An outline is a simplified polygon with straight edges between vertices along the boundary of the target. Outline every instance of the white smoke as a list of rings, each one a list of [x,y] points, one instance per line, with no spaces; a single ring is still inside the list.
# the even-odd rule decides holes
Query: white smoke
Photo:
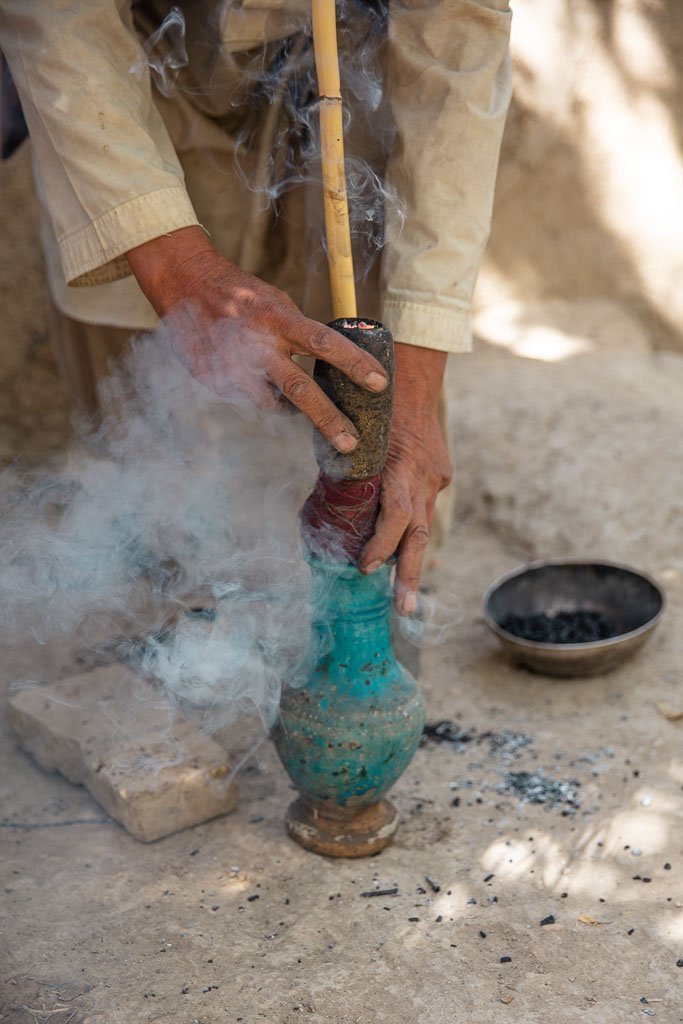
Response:
[[[175,88],[179,71],[189,63],[185,43],[185,18],[180,8],[173,6],[156,30],[145,41],[143,45],[144,57],[129,68],[129,72],[139,77],[149,68],[156,88],[164,96],[170,96]]]
[[[257,711],[267,724],[273,720],[283,682],[295,685],[306,678],[310,619],[309,572],[301,551],[297,512],[316,475],[309,426],[303,418],[264,412],[238,396],[223,400],[194,380],[173,356],[163,325],[155,335],[134,342],[130,356],[103,385],[104,417],[97,433],[84,433],[69,450],[62,471],[20,480],[14,467],[0,477],[0,624],[9,642],[22,644],[28,636],[41,641],[78,631],[82,643],[92,647],[116,634],[127,636],[144,631],[146,639],[127,648],[136,665],[160,681],[169,697],[215,732],[246,711]]]

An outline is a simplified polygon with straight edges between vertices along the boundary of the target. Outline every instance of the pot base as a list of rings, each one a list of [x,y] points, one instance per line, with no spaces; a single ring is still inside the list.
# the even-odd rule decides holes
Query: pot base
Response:
[[[392,840],[398,826],[398,812],[390,800],[384,799],[368,807],[357,809],[322,805],[299,798],[289,806],[286,817],[286,826],[289,836],[304,848],[319,855],[331,857],[354,858],[369,856],[385,848]]]

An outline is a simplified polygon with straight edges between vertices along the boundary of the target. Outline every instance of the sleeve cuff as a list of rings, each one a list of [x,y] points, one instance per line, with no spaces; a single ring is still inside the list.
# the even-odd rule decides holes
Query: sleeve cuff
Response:
[[[108,283],[129,276],[131,271],[124,254],[130,249],[145,242],[178,229],[198,224],[198,220],[185,189],[179,186],[159,189],[135,197],[108,211],[78,231],[59,239],[58,245],[63,272],[68,285],[77,287]]]
[[[397,299],[385,299],[382,308],[382,322],[389,328],[395,340],[412,345],[452,353],[463,353],[472,351],[472,335],[471,312],[468,306],[442,306]]]

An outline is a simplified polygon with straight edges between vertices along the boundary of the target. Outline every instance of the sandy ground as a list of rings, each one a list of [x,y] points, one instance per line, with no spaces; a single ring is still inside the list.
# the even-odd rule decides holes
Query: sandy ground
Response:
[[[240,774],[241,798],[238,813],[145,847],[107,820],[85,792],[39,770],[4,732],[0,756],[4,948],[0,961],[0,1019],[16,1024],[46,1020],[114,1024],[148,1021],[188,1024],[318,1021],[332,1024],[587,1021],[615,1024],[650,1017],[679,1023],[683,949],[683,724],[667,720],[661,707],[683,710],[682,572],[675,487],[679,462],[682,356],[654,354],[634,317],[604,302],[527,308],[504,309],[483,323],[477,354],[453,365],[453,438],[459,465],[459,511],[453,534],[433,559],[426,583],[453,627],[442,645],[421,651],[420,672],[431,722],[451,718],[472,738],[458,747],[426,744],[394,791],[403,822],[394,846],[364,862],[325,861],[299,849],[283,833],[283,813],[293,792],[268,742],[260,747]],[[656,575],[666,588],[670,606],[660,630],[637,658],[610,676],[561,683],[514,669],[503,660],[480,618],[481,593],[492,579],[530,556],[581,552],[629,559]],[[507,773],[527,770],[578,784],[578,807],[526,805],[502,789]],[[2,681],[74,671],[74,641],[68,638],[57,648],[4,649]],[[252,742],[245,736],[230,749],[237,758]],[[396,895],[372,898],[361,894],[396,887]],[[484,734],[515,734],[500,747]],[[610,337],[619,347],[620,361],[610,355]]]
[[[421,651],[420,670],[430,720],[453,719],[474,737],[460,748],[429,744],[420,750],[393,794],[403,819],[395,844],[368,862],[336,862],[309,855],[286,839],[282,817],[293,792],[269,744],[263,744],[240,775],[241,800],[236,814],[145,847],[107,820],[83,790],[40,771],[3,730],[0,751],[0,824],[3,936],[0,957],[0,1020],[9,1024],[134,1024],[323,1023],[467,1024],[595,1021],[617,1024],[649,1018],[680,1023],[683,946],[683,723],[668,721],[659,706],[683,710],[683,559],[680,552],[680,471],[683,430],[683,357],[653,348],[678,344],[681,322],[665,323],[651,296],[604,219],[597,218],[592,189],[572,184],[562,208],[544,203],[541,186],[555,195],[563,173],[578,181],[563,145],[579,136],[565,123],[548,159],[532,147],[539,121],[517,109],[508,139],[476,355],[452,366],[453,436],[459,470],[459,503],[454,532],[433,562],[426,581],[455,622],[443,645]],[[504,661],[480,619],[481,594],[493,577],[530,557],[581,553],[631,560],[661,580],[670,604],[660,630],[638,658],[610,676],[560,683],[516,670]],[[69,435],[69,414],[47,345],[35,205],[27,185],[28,152],[2,169],[0,462],[43,461],[60,451]],[[580,808],[529,806],[500,788],[507,772],[542,769],[551,777],[579,782]],[[18,676],[56,676],[73,666],[74,640],[59,648],[2,649],[2,688]],[[497,307],[491,280],[512,267],[507,295],[518,302]],[[523,734],[530,743],[496,748],[486,732]],[[660,10],[661,4],[581,4],[583,8]],[[362,893],[396,887],[397,895],[373,898]]]
[[[502,661],[479,619],[480,591],[492,577],[517,563],[519,554],[502,546],[491,532],[472,520],[460,523],[431,577],[444,601],[455,593],[461,609],[459,622],[444,646],[422,652],[422,678],[431,719],[450,718],[472,733],[513,731],[532,738],[518,753],[493,750],[488,739],[474,739],[458,750],[442,745],[422,748],[394,793],[403,821],[395,844],[378,857],[357,863],[320,859],[294,846],[283,833],[283,813],[292,791],[271,749],[264,745],[241,775],[238,813],[145,847],[103,817],[85,792],[41,771],[3,735],[0,773],[4,821],[64,826],[2,829],[6,925],[2,972],[2,1019],[18,1024],[47,1019],[81,1022],[278,1022],[442,1022],[629,1021],[652,1015],[665,1022],[682,1021],[680,990],[683,939],[681,726],[662,718],[657,703],[683,707],[680,630],[682,587],[669,583],[669,619],[643,655],[615,674],[588,681],[556,682],[515,670]],[[580,810],[526,805],[497,790],[506,772],[526,769],[580,782]],[[375,899],[361,894],[394,886],[399,894]]]

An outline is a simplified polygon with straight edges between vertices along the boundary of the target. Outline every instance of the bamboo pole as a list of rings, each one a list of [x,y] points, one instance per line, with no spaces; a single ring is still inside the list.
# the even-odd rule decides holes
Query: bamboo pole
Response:
[[[320,102],[320,127],[323,192],[327,245],[327,253],[334,317],[356,317],[357,311],[344,157],[343,128],[343,113],[337,42],[335,0],[312,0],[313,37]]]

